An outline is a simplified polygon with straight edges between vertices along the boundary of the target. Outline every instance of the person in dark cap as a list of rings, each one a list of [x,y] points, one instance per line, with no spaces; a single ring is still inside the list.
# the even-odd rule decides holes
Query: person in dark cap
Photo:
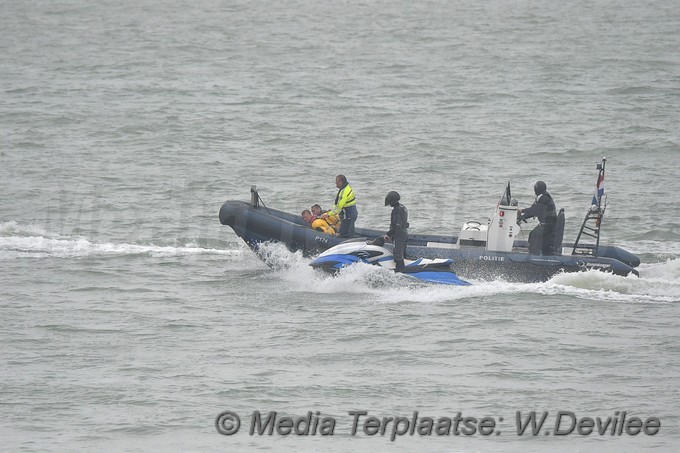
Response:
[[[396,266],[395,272],[402,272],[404,268],[404,259],[406,244],[408,238],[408,234],[407,230],[409,226],[408,219],[408,212],[405,206],[399,203],[400,195],[394,191],[390,191],[385,198],[385,206],[392,206],[390,229],[384,236],[385,240],[391,240],[394,244],[394,248],[393,255]]]
[[[555,255],[553,248],[557,215],[555,204],[552,197],[547,190],[546,182],[538,181],[534,184],[534,190],[536,197],[535,202],[528,208],[520,210],[520,214],[518,217],[518,224],[526,219],[535,217],[539,220],[539,225],[531,231],[528,241],[530,254]]]

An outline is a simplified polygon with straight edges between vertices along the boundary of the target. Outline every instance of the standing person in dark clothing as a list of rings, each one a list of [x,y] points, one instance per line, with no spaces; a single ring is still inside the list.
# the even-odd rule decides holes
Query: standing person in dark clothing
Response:
[[[392,206],[390,229],[385,236],[385,240],[392,240],[394,244],[394,248],[393,255],[396,266],[395,272],[402,272],[404,268],[404,259],[406,244],[408,238],[408,234],[407,230],[409,226],[408,219],[408,212],[405,206],[399,203],[400,195],[394,191],[390,191],[385,198],[385,206]]]
[[[531,207],[520,210],[520,215],[518,218],[518,223],[529,218],[536,217],[540,224],[530,232],[529,239],[529,254],[555,255],[553,248],[557,215],[555,204],[547,189],[546,183],[542,181],[537,181],[534,185],[534,191],[536,195],[536,200]]]
[[[354,224],[358,216],[358,211],[356,205],[356,199],[352,188],[344,175],[337,175],[335,180],[336,186],[339,189],[335,199],[335,205],[333,209],[321,215],[322,220],[330,217],[340,215],[341,222],[339,236],[344,237],[350,237],[354,236],[355,230]]]

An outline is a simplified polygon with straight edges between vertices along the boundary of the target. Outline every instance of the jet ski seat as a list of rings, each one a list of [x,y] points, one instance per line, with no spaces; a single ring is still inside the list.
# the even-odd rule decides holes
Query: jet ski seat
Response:
[[[562,255],[562,245],[564,233],[565,221],[565,215],[563,207],[559,212],[557,216],[555,227],[553,247],[553,255]]]

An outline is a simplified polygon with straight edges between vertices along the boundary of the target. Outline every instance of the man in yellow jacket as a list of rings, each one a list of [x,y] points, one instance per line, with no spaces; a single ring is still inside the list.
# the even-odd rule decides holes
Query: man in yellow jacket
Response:
[[[354,224],[358,216],[358,212],[356,206],[356,199],[353,190],[344,175],[338,175],[335,180],[336,186],[339,190],[336,196],[334,208],[328,212],[323,214],[321,218],[325,219],[331,216],[340,214],[341,222],[339,236],[344,237],[352,237],[355,232]]]

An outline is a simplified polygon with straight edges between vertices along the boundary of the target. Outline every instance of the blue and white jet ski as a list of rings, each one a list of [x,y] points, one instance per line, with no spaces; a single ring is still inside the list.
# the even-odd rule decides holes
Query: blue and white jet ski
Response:
[[[333,247],[320,254],[310,265],[314,268],[330,272],[336,272],[343,268],[359,263],[370,264],[393,270],[397,267],[392,253],[389,249],[371,242],[357,241],[347,241]],[[432,259],[420,258],[416,260],[404,260],[405,265],[402,274],[427,282],[454,285],[470,285],[470,283],[459,278],[452,269],[453,259]]]

